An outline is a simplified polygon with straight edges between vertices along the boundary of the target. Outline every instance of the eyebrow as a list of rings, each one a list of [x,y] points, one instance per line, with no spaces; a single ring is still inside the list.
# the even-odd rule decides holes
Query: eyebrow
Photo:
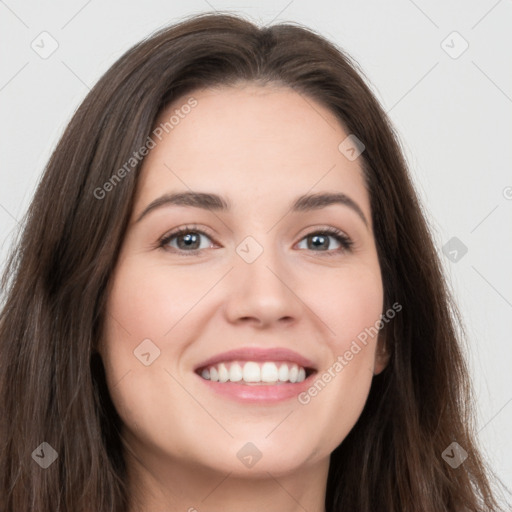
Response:
[[[231,207],[230,203],[217,194],[194,191],[171,193],[162,195],[150,203],[137,218],[136,222],[138,222],[152,211],[165,206],[182,206],[198,208],[215,211],[229,211]],[[292,212],[305,212],[317,210],[336,204],[340,204],[348,207],[354,211],[368,228],[368,222],[362,210],[355,201],[345,194],[341,193],[323,193],[304,195],[297,198],[290,208]]]

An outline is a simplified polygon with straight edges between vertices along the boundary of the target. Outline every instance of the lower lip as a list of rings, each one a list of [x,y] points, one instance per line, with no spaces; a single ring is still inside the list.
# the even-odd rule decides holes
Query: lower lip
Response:
[[[297,383],[259,384],[249,385],[251,384],[242,384],[231,382],[222,383],[214,381],[207,380],[198,375],[199,379],[213,391],[236,401],[247,403],[271,403],[279,402],[295,398],[309,387],[312,379],[316,372],[307,377],[304,381]]]

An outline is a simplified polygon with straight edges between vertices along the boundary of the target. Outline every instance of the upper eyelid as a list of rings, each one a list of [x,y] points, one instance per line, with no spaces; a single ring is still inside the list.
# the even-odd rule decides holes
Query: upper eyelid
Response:
[[[167,234],[163,235],[160,240],[165,241],[184,233],[191,232],[199,233],[205,235],[213,240],[217,237],[204,228],[200,228],[192,226],[193,227],[187,226],[183,226],[185,227],[175,229],[171,231]]]

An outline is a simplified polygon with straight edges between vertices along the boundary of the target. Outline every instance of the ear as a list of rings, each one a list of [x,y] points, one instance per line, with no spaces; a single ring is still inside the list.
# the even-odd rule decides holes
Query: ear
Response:
[[[381,331],[378,337],[376,351],[375,355],[374,368],[373,372],[375,376],[379,374],[387,367],[390,358],[390,354],[388,349],[388,345],[385,332]]]

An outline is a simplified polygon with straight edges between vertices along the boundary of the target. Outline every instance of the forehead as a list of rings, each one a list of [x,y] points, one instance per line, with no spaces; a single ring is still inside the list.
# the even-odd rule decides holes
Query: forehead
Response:
[[[339,145],[348,135],[334,113],[311,98],[284,86],[244,84],[236,86],[196,90],[176,100],[159,115],[155,128],[160,128],[159,137],[152,136],[156,145],[149,153],[144,162],[139,183],[138,200],[149,202],[161,193],[192,189],[214,192],[229,198],[235,207],[255,202],[282,198],[286,202],[302,194],[328,190],[343,192],[351,196],[369,216],[370,206],[362,171],[360,159],[350,160],[340,151]]]

